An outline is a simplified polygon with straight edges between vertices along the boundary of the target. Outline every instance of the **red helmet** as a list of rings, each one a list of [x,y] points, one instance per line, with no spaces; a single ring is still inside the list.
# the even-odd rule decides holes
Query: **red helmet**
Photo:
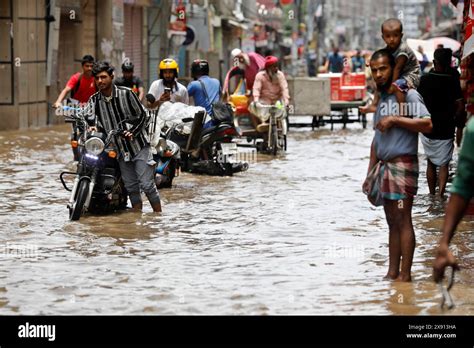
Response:
[[[266,69],[270,66],[275,64],[279,62],[278,58],[274,56],[268,56],[266,57],[265,58],[265,69]]]

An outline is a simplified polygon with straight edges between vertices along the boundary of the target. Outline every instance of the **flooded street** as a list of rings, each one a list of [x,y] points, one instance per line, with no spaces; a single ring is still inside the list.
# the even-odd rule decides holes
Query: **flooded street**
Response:
[[[440,293],[431,279],[433,252],[439,238],[444,209],[441,202],[430,198],[424,172],[426,160],[421,160],[420,188],[413,211],[417,241],[413,269],[413,283],[405,284],[381,280],[388,268],[388,230],[382,208],[373,209],[360,190],[367,168],[373,131],[370,122],[366,131],[357,123],[342,131],[340,124],[332,133],[328,127],[312,131],[308,129],[291,129],[289,136],[287,154],[275,158],[260,154],[248,171],[229,178],[201,176],[183,173],[175,180],[173,188],[160,190],[164,213],[156,216],[146,200],[143,214],[128,212],[104,216],[85,216],[78,222],[69,222],[66,205],[69,195],[59,182],[59,172],[70,167],[72,155],[68,141],[69,129],[67,125],[44,129],[0,133],[0,189],[3,197],[0,203],[1,224],[0,245],[0,314],[320,314],[382,315],[387,314],[439,314]],[[462,270],[457,273],[452,295],[457,306],[448,314],[474,315],[474,255],[472,234],[474,223],[472,218],[461,223],[452,245],[458,256]]]

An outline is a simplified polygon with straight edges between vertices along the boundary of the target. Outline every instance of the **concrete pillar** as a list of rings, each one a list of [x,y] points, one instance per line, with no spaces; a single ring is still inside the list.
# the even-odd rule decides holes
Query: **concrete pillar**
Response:
[[[97,43],[97,52],[98,59],[108,61],[117,68],[121,67],[123,52],[123,0],[103,0],[98,1],[97,10],[97,37],[101,39]]]

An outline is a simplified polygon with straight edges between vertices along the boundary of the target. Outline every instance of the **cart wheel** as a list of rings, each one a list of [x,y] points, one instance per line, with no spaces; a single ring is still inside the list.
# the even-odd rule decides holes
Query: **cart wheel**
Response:
[[[276,125],[276,123],[273,128],[272,126],[271,143],[271,152],[273,156],[276,156],[278,151],[279,144],[278,143],[279,139],[278,132]]]

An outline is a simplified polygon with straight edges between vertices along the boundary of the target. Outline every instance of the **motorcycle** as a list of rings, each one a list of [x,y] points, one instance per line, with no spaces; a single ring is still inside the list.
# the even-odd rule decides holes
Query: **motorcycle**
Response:
[[[155,171],[155,183],[158,189],[163,188],[171,188],[174,177],[179,176],[180,164],[180,159],[181,155],[179,146],[174,142],[166,138],[166,134],[162,133],[157,121],[158,114],[158,110],[148,110],[148,129],[150,137],[153,154],[153,158],[157,164]],[[144,97],[151,103],[155,103],[155,99],[152,94],[148,94]]]
[[[117,155],[117,150],[112,141],[115,136],[123,133],[124,129],[118,129],[112,130],[107,134],[97,131],[89,131],[89,127],[85,118],[79,113],[73,113],[65,116],[65,122],[74,122],[78,129],[78,138],[77,142],[78,154],[78,163],[76,172],[71,172],[65,171],[60,174],[60,179],[63,186],[66,190],[71,192],[70,198],[67,206],[69,210],[69,216],[70,220],[79,220],[83,212],[106,213],[118,210],[125,209],[127,205],[127,193],[121,177],[119,165],[116,159]],[[75,177],[72,188],[69,188],[64,179],[64,175],[74,175]]]
[[[181,171],[193,173],[222,176],[231,176],[235,173],[248,170],[248,163],[233,161],[237,152],[237,144],[233,142],[233,139],[240,136],[239,132],[233,124],[233,119],[221,120],[214,119],[208,128],[204,128],[204,123],[208,114],[203,109],[188,117],[174,120],[171,125],[167,127],[166,131],[162,133],[167,142],[170,141],[178,145],[180,149],[180,159],[179,164]],[[160,118],[160,112],[157,117]]]

